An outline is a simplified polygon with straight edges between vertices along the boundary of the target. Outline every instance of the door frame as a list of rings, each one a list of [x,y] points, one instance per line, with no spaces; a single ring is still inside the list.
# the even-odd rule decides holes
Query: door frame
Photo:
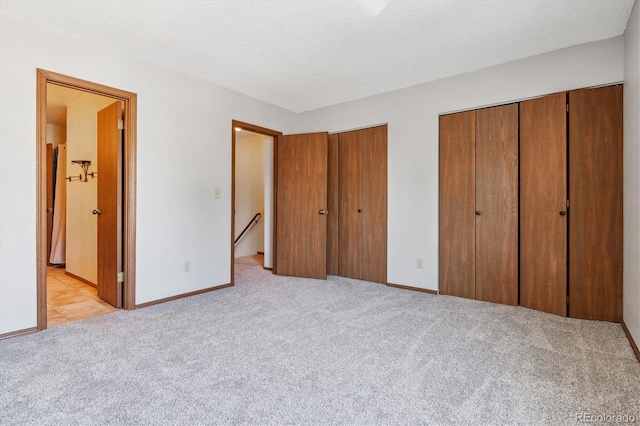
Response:
[[[47,265],[46,228],[46,135],[47,113],[47,84],[52,84],[123,101],[125,106],[124,117],[125,121],[123,159],[124,184],[123,189],[123,260],[124,272],[123,295],[123,307],[126,311],[135,309],[136,223],[136,200],[137,94],[38,68],[36,72],[36,136],[37,200],[36,207],[37,227],[36,231],[37,295],[37,331],[47,329],[47,308],[46,269]]]
[[[230,270],[230,281],[231,285],[235,285],[235,167],[236,157],[235,153],[236,143],[236,128],[272,137],[273,139],[273,190],[272,194],[273,198],[273,246],[272,250],[273,264],[273,272],[277,271],[276,266],[276,246],[277,214],[276,196],[277,192],[277,156],[275,155],[277,151],[278,137],[282,135],[282,132],[277,131],[236,120],[232,119],[231,128],[232,137],[231,156],[231,226],[230,239],[231,243]]]

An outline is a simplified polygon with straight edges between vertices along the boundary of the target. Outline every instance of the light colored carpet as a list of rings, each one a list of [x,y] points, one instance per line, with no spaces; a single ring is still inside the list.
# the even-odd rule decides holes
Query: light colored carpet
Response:
[[[0,425],[213,424],[524,424],[576,424],[576,413],[633,415],[640,423],[640,367],[619,324],[575,320],[524,309],[390,288],[382,285],[336,277],[323,281],[279,277],[263,270],[254,258],[243,258],[237,263],[235,287],[128,312],[123,311],[57,326],[40,333],[0,341]]]

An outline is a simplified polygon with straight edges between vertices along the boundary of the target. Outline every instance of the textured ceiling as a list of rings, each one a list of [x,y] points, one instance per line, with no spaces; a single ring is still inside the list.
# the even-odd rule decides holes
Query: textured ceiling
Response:
[[[3,12],[37,22],[165,67],[206,80],[296,112],[306,111],[483,68],[575,45],[623,35],[634,0],[441,0],[419,1],[194,1],[187,0],[139,1],[17,1],[1,0],[0,7]]]

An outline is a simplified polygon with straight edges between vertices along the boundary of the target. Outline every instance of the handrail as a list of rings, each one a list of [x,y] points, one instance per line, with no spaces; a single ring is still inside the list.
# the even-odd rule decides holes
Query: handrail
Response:
[[[250,227],[253,223],[258,223],[258,219],[257,218],[262,214],[259,212],[254,215],[254,216],[251,220],[246,226],[237,238],[235,239],[234,244],[235,245],[241,238]]]

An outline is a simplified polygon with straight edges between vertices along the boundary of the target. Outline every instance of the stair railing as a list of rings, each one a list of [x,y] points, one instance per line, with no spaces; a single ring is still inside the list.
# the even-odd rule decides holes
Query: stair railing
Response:
[[[238,243],[238,242],[247,231],[252,225],[258,223],[261,213],[259,212],[254,215],[254,216],[251,220],[245,227],[238,237],[234,240],[234,245]]]

